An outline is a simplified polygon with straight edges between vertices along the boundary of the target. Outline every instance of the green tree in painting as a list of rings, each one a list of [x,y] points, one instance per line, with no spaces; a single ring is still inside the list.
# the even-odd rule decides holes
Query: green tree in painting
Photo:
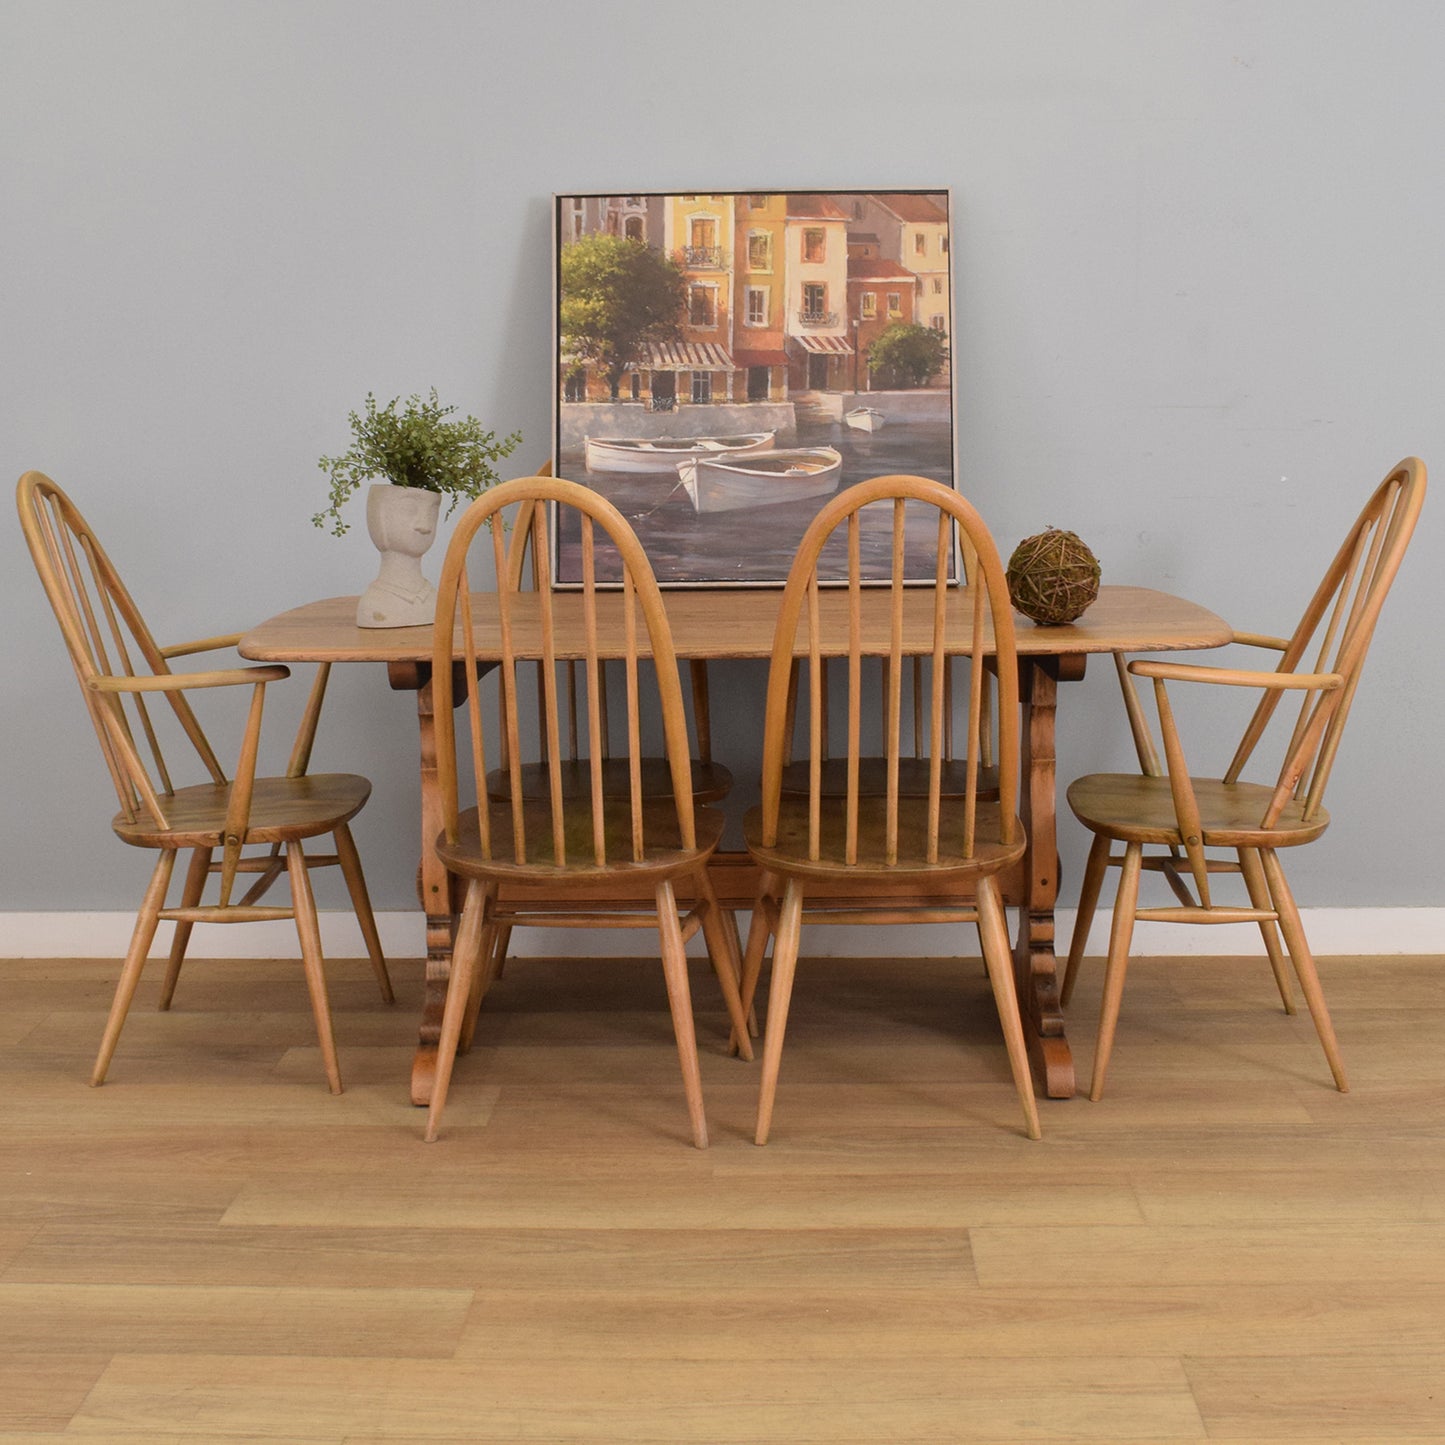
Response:
[[[924,386],[942,367],[947,357],[947,338],[945,333],[921,325],[896,322],[884,331],[869,351],[867,368],[880,385],[907,388]]]
[[[639,242],[605,234],[591,234],[563,247],[560,258],[559,330],[562,349],[606,376],[613,401],[618,399],[622,375],[644,357],[650,343],[679,340],[686,292],[683,272],[671,259]]]

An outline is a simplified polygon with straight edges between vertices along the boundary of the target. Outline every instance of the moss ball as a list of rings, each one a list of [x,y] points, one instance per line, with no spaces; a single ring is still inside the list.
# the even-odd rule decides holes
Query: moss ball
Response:
[[[1099,563],[1087,545],[1073,532],[1053,528],[1020,541],[1009,559],[1006,576],[1011,600],[1018,611],[1040,625],[1059,625],[1076,620],[1097,598],[1101,571]]]

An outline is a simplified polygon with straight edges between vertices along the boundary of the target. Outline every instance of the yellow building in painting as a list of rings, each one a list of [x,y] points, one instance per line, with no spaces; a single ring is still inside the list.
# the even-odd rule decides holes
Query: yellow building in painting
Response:
[[[848,337],[847,298],[848,282],[847,213],[832,197],[820,194],[787,193],[784,229],[785,328],[790,391],[842,390],[849,385],[849,361],[854,353]]]
[[[679,400],[700,404],[718,400],[732,400],[735,365],[731,350],[734,321],[734,290],[733,279],[736,195],[672,195],[665,200],[663,249],[682,269],[687,280],[681,344],[653,344],[650,359],[652,397],[665,399],[671,388]]]

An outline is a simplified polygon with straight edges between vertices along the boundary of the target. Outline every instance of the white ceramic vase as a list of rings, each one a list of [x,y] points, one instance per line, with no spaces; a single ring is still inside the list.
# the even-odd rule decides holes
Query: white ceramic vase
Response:
[[[365,628],[404,627],[433,623],[436,589],[422,573],[420,560],[435,539],[441,497],[436,492],[378,482],[369,488],[367,499],[367,527],[372,540],[381,554],[380,572],[358,601],[357,626]]]

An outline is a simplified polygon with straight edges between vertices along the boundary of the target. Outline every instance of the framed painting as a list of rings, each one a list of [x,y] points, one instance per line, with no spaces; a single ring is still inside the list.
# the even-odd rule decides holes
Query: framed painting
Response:
[[[808,522],[838,490],[876,475],[907,472],[955,485],[955,427],[950,353],[954,323],[948,190],[572,194],[555,197],[555,471],[608,497],[633,523],[663,587],[781,586]],[[560,588],[581,582],[578,540],[563,533],[554,539],[553,577]],[[920,579],[932,576],[931,544],[922,536],[908,548]],[[880,516],[874,529],[879,568],[885,566],[889,522]]]

